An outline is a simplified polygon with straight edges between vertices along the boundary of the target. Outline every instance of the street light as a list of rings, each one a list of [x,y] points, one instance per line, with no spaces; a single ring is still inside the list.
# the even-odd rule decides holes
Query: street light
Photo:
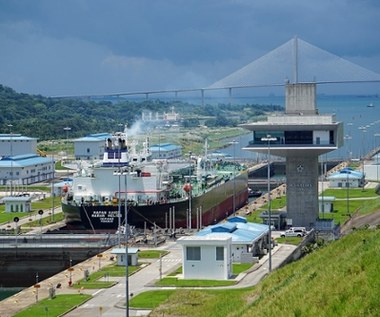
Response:
[[[350,181],[349,176],[350,172],[347,168],[346,175],[346,203],[347,215],[350,216],[349,203],[349,191]]]
[[[52,173],[51,190],[52,204],[51,209],[52,207],[51,216],[51,221],[54,222],[54,214],[55,210],[54,201],[55,195],[54,188],[55,170],[55,162],[54,153],[53,151],[52,158],[52,166],[53,168]],[[52,145],[54,144],[53,142]]]
[[[347,147],[348,145],[347,157],[350,162],[352,154],[351,149],[351,143],[352,137],[349,135],[345,135],[344,138],[344,140],[346,140],[348,144]]]
[[[40,226],[40,239],[42,239],[42,219],[43,211],[41,208],[38,212],[38,213],[40,216],[39,222]]]
[[[267,142],[268,146],[268,150],[267,157],[268,155],[267,162],[267,179],[268,185],[267,183],[268,199],[268,212],[269,232],[269,270],[271,273],[272,269],[272,257],[271,253],[272,245],[272,234],[271,225],[272,227],[271,220],[271,196],[270,191],[271,193],[270,182],[270,142],[273,141],[273,142],[277,140],[277,138],[273,137],[269,134],[265,137],[261,138],[261,141],[266,142]]]
[[[378,183],[379,181],[379,161],[380,147],[376,144],[375,150],[376,156],[376,179]],[[374,137],[380,137],[380,133],[376,133],[375,132]]]
[[[118,198],[117,196],[118,202],[118,215],[117,213],[118,219],[118,228],[117,232],[118,236],[118,245],[120,248],[121,242],[121,199],[120,195],[121,189],[121,173],[120,166],[119,164],[118,171],[113,173],[114,176],[118,176]]]
[[[72,258],[70,257],[69,261],[70,265],[68,270],[69,272],[69,280],[68,284],[70,288],[72,285],[72,271],[74,270],[72,266]]]
[[[10,196],[13,196],[13,146],[12,129],[13,125],[11,124],[6,125],[9,127],[10,133],[10,155],[11,163],[10,180]]]
[[[125,178],[125,206],[124,210],[125,214],[125,244],[126,262],[125,266],[126,274],[126,317],[129,317],[129,286],[128,282],[129,278],[128,276],[129,272],[128,268],[129,264],[128,249],[128,207],[127,186],[127,182],[128,170],[126,170],[123,174]]]
[[[193,152],[189,151],[189,179],[188,194],[189,202],[188,211],[188,229],[191,230],[192,225],[191,221],[192,223],[192,188],[191,181],[192,163],[192,157],[191,159],[192,153]]]
[[[68,157],[68,134],[70,130],[71,132],[71,127],[66,127],[62,129],[66,132],[66,147],[67,145],[66,152],[67,150],[66,155],[67,159]]]
[[[233,213],[235,213],[236,209],[236,202],[235,198],[236,194],[236,144],[238,144],[239,143],[235,140],[229,142],[232,146],[233,144],[233,154],[234,168],[234,172],[233,177],[234,175],[233,184]]]
[[[129,317],[129,286],[128,282],[129,278],[128,276],[129,272],[128,268],[129,264],[128,255],[128,208],[127,185],[127,177],[129,173],[128,167],[124,167],[122,171],[119,167],[119,171],[114,173],[115,176],[116,174],[119,178],[119,202],[120,202],[120,178],[122,176],[124,176],[125,194],[125,203],[124,207],[125,217],[124,221],[125,225],[125,256],[126,262],[125,260],[126,282],[126,316]],[[119,204],[119,210],[118,215],[120,220],[121,210],[121,203],[120,203]],[[118,232],[119,236],[119,248],[120,246],[120,236],[121,228],[120,226]]]

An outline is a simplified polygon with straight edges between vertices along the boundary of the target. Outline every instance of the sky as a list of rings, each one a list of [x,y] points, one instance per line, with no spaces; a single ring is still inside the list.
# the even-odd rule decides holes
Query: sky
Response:
[[[296,36],[320,48],[380,74],[380,1],[376,0],[285,0],[76,0],[0,0],[0,84],[10,87],[19,92],[52,96],[109,94],[152,90],[198,88],[206,87],[223,78],[280,46]]]

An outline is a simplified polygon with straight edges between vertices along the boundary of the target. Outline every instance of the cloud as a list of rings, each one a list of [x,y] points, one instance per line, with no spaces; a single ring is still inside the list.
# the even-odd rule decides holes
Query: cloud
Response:
[[[313,1],[293,0],[207,0],[180,0],[150,1],[114,0],[110,2],[102,0],[41,0],[32,2],[27,0],[0,1],[0,82],[19,91],[49,95],[111,93],[119,91],[129,91],[155,89],[201,87],[207,86],[260,57],[297,35],[308,42],[332,53],[356,62],[380,74],[378,30],[380,26],[380,7],[378,1],[330,0]]]

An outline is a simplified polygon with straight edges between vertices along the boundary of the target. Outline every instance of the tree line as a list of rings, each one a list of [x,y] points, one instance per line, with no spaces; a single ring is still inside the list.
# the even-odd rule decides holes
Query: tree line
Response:
[[[69,138],[80,137],[91,133],[112,132],[120,130],[120,124],[126,124],[130,126],[141,118],[143,112],[161,113],[170,112],[172,107],[181,115],[181,124],[188,127],[198,126],[201,122],[208,126],[234,126],[261,116],[265,116],[268,112],[283,111],[282,106],[272,105],[244,104],[209,104],[202,106],[179,100],[163,101],[158,99],[142,100],[127,100],[122,98],[114,99],[64,98],[55,98],[19,93],[8,87],[0,85],[0,133],[18,133],[43,140],[66,138],[68,132],[65,128],[70,127]]]

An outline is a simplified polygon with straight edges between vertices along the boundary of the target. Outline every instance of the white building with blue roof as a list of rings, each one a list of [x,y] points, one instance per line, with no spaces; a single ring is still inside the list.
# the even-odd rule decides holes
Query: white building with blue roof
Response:
[[[329,182],[329,186],[333,188],[355,188],[364,187],[365,183],[365,175],[363,172],[356,170],[347,167],[335,173],[334,173],[327,177],[327,179]]]
[[[152,156],[153,159],[167,159],[178,158],[182,156],[182,150],[181,146],[176,145],[168,143],[159,143],[161,144],[156,144],[151,146],[150,149]]]
[[[54,177],[54,159],[47,157],[42,157],[32,152],[31,154],[26,154],[10,156],[4,156],[0,157],[0,184],[8,186],[28,185],[30,184],[48,181]]]
[[[177,241],[182,247],[182,264],[183,278],[200,279],[227,279],[231,277],[232,262],[243,263],[252,263],[258,260],[260,256],[266,254],[269,247],[269,225],[248,222],[245,217],[237,216],[229,217],[226,222],[209,226],[200,231],[194,236],[181,237]]]
[[[262,255],[265,254],[269,246],[268,244],[269,240],[269,225],[248,222],[245,217],[238,216],[234,216],[227,219],[227,221],[219,224],[209,226],[200,231],[195,235],[200,236],[208,236],[219,235],[221,234],[232,238],[232,257],[234,262],[251,262]]]
[[[12,133],[7,134],[0,134],[0,157],[9,156],[13,156],[20,155],[28,153],[37,153],[37,138],[27,137],[20,134]]]
[[[74,153],[75,159],[80,160],[97,160],[102,159],[105,149],[106,140],[112,137],[112,135],[108,133],[98,133],[96,134],[91,134],[87,136],[80,138],[74,140]]]

